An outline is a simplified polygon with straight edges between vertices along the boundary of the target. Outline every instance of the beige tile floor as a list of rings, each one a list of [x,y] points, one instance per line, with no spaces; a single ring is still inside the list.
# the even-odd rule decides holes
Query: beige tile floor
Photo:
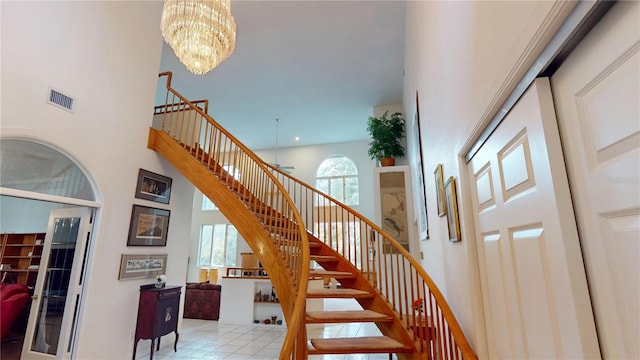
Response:
[[[182,326],[176,353],[173,349],[174,335],[170,334],[162,338],[160,351],[154,353],[154,360],[172,359],[241,360],[263,360],[278,359],[286,331],[285,326],[263,325],[241,325],[221,324],[217,321],[189,319],[182,319]],[[352,323],[346,324],[309,325],[308,330],[308,338],[333,337],[375,336],[382,334],[373,323]],[[309,360],[389,360],[389,354],[360,354],[356,355],[333,355],[309,356]],[[362,309],[355,300],[347,299],[324,299],[324,310],[353,310]],[[139,340],[136,360],[149,360],[150,340]]]
[[[285,327],[264,325],[251,325],[245,326],[225,324],[221,324],[216,321],[189,319],[183,319],[182,327],[176,353],[173,349],[174,338],[172,333],[162,338],[160,351],[154,352],[154,360],[173,359],[243,360],[247,359],[258,360],[278,359],[279,354],[286,331]],[[308,337],[318,337],[371,336],[380,334],[375,325],[366,323],[327,325],[321,328],[309,329]],[[310,360],[389,360],[388,354],[363,354],[361,355],[335,355],[309,356]],[[139,340],[136,360],[142,360],[149,359],[150,345],[150,340]]]

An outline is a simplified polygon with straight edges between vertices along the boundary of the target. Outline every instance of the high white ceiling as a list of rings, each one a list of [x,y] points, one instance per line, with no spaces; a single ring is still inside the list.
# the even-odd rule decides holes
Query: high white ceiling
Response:
[[[191,100],[209,99],[209,113],[223,126],[253,150],[275,148],[276,118],[280,118],[278,146],[287,147],[368,139],[366,123],[375,106],[402,103],[405,1],[232,1],[231,9],[237,25],[236,51],[219,66],[206,75],[195,75],[186,70],[165,42],[163,50],[160,71],[173,71],[172,87]]]

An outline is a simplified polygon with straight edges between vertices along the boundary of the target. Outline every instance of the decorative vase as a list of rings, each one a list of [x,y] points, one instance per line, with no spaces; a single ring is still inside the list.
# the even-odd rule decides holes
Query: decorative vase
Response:
[[[391,157],[384,157],[380,159],[380,162],[381,166],[385,167],[386,166],[395,166],[395,158]]]
[[[165,287],[166,280],[166,276],[164,275],[158,275],[156,278],[155,287],[159,289]]]

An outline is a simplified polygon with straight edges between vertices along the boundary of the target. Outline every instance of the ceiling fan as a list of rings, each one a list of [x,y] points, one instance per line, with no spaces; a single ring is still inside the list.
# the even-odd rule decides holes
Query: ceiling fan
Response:
[[[292,166],[283,166],[278,163],[278,136],[279,122],[279,118],[274,119],[276,123],[276,127],[275,148],[275,162],[270,164],[273,166],[283,172],[290,174],[292,170],[296,169]]]

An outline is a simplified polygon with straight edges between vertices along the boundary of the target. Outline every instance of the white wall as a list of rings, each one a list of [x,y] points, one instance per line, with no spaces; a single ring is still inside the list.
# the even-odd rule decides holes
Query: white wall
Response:
[[[406,117],[412,119],[416,109],[415,95],[418,90],[424,160],[424,176],[427,195],[428,216],[431,240],[419,242],[425,258],[421,263],[443,292],[471,343],[481,357],[486,357],[485,332],[482,316],[474,246],[472,217],[466,214],[470,201],[464,162],[460,155],[471,136],[497,105],[501,105],[504,91],[521,77],[517,70],[535,49],[536,42],[545,43],[541,29],[557,23],[558,19],[548,15],[560,2],[529,1],[525,2],[488,2],[416,1],[407,3],[407,13],[405,58],[404,105]],[[438,217],[433,171],[442,162],[444,177],[454,176],[458,182],[461,228],[464,240],[457,243],[448,242],[446,217]]]
[[[160,60],[162,41],[159,26],[162,2],[4,2],[0,2],[2,57],[1,110],[2,136],[13,136],[40,141],[67,154],[85,169],[94,182],[98,203],[102,204],[95,221],[86,288],[78,333],[76,359],[126,359],[131,357],[138,304],[139,285],[149,283],[154,279],[117,280],[121,254],[147,254],[168,253],[167,279],[170,284],[183,284],[186,277],[193,187],[157,154],[146,148],[148,129],[150,124]],[[126,247],[132,204],[142,204],[171,210],[167,247]],[[170,206],[133,198],[139,167],[172,177],[173,185]],[[76,110],[71,113],[46,104],[44,100],[49,86],[76,98]],[[142,341],[140,346],[147,347],[150,341]]]
[[[87,170],[94,181],[101,207],[96,222],[87,290],[82,316],[77,357],[83,359],[122,359],[130,357],[139,286],[148,280],[116,280],[121,253],[169,252],[168,282],[181,283],[186,279],[193,187],[169,165],[146,147],[147,129],[150,124],[162,43],[159,27],[162,2],[0,2],[2,55],[1,112],[2,136],[13,135],[42,141],[67,153]],[[425,179],[431,240],[419,242],[425,257],[422,263],[444,293],[476,350],[482,355],[483,328],[475,264],[472,223],[466,214],[469,195],[459,154],[477,127],[500,101],[496,96],[518,75],[514,73],[534,40],[539,40],[539,28],[556,19],[546,17],[559,2],[530,1],[526,2],[416,2],[407,3],[404,100],[405,118],[413,119],[416,89],[420,96]],[[132,204],[145,202],[133,198],[137,172],[140,167],[174,178],[171,205],[162,207],[172,209],[167,248],[127,248],[125,244]],[[363,166],[358,169],[361,174],[371,174],[374,165],[367,155],[367,140],[336,151],[335,145],[279,150],[280,164],[296,166],[296,172],[304,181],[312,183],[315,167],[328,155],[341,152]],[[432,172],[438,162],[443,164],[444,175],[459,178],[463,242],[448,243],[446,219],[437,216]],[[72,114],[45,104],[44,99],[49,85],[77,98],[77,110]],[[373,203],[369,194],[361,193],[360,212],[373,219]],[[371,177],[361,176],[361,186],[371,188]],[[264,159],[274,161],[268,152],[260,152]]]

